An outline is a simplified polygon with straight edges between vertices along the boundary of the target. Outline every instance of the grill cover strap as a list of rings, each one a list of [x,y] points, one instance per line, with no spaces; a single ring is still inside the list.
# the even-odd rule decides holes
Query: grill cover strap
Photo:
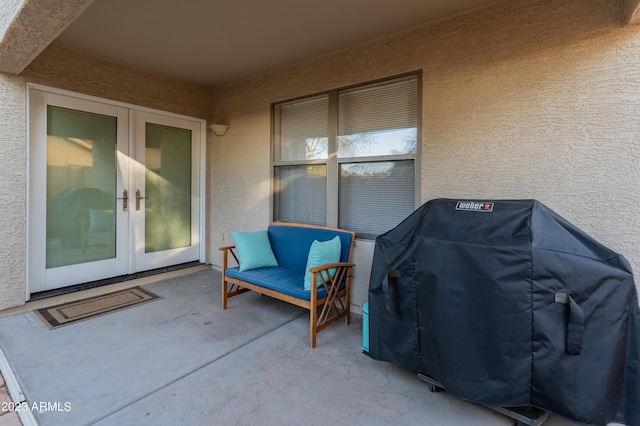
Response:
[[[566,353],[573,356],[580,355],[584,330],[584,315],[583,311],[575,300],[567,293],[556,293],[555,299],[556,303],[563,303],[568,305],[569,311],[567,329]]]
[[[385,298],[385,303],[387,312],[392,313],[397,317],[400,317],[400,312],[398,286],[397,279],[401,276],[401,272],[397,270],[391,270],[387,275],[383,282],[382,287],[384,292]]]

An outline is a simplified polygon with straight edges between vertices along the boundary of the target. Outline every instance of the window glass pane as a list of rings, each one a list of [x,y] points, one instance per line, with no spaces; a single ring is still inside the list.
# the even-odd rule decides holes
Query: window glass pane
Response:
[[[339,158],[405,154],[415,154],[417,145],[418,98],[417,93],[417,76],[401,78],[388,82],[342,91],[339,94],[338,133],[338,154]]]
[[[286,161],[324,159],[328,158],[328,95],[276,106],[279,119],[279,141],[280,161]]]
[[[326,165],[309,165],[307,166],[289,166],[277,167],[275,171],[274,220],[279,221],[294,222],[321,225],[326,225],[327,180]]]
[[[359,238],[374,238],[392,228],[407,217],[414,209],[415,179],[415,157],[418,151],[419,95],[419,75],[412,75],[346,89],[335,89],[326,94],[274,105],[274,118],[274,206],[274,220],[319,224],[326,224],[356,231]],[[317,170],[322,170],[322,179],[318,178]]]
[[[375,132],[369,132],[343,136],[338,137],[338,154],[340,158],[378,156],[409,154],[415,154],[417,145],[417,133],[416,128],[406,129],[386,130]]]
[[[144,200],[145,212],[145,253],[149,253],[183,247],[190,247],[191,241],[191,130],[164,126],[147,122],[146,127],[145,156],[145,176],[146,200]]]
[[[46,268],[52,268],[114,258],[116,253],[115,238],[116,214],[116,170],[117,118],[49,106],[47,110],[47,178],[46,219],[47,223]]]
[[[346,163],[340,165],[339,188],[339,227],[355,231],[359,237],[368,238],[373,238],[393,228],[403,220],[414,210],[415,168],[413,160],[360,163]]]

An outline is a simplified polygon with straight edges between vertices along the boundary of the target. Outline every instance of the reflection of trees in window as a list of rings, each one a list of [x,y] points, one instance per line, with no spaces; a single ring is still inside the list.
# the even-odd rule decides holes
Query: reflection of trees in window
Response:
[[[355,157],[369,153],[376,143],[375,133],[359,133],[357,134],[338,136],[338,152],[340,157]]]
[[[378,146],[379,149],[386,148],[386,152],[382,152],[374,153],[374,155],[393,155],[412,154],[416,152],[417,144],[417,133],[415,128],[413,129],[400,129],[391,131],[375,132],[369,132],[340,136],[337,138],[338,150],[339,156],[343,158],[349,157],[368,156],[374,152]],[[328,148],[328,138],[307,138],[305,144],[306,154],[305,158],[308,160],[327,158]],[[398,138],[397,134],[405,133],[402,137]],[[389,133],[394,133],[394,137],[388,137]]]
[[[341,136],[338,137],[338,154],[340,158],[383,155],[392,155],[415,154],[417,146],[417,133],[415,128],[404,128],[402,129],[396,129],[367,132]]]
[[[308,160],[326,158],[328,149],[328,140],[325,136],[324,138],[306,138],[306,159]]]
[[[402,141],[402,150],[398,151],[395,150],[391,152],[396,155],[403,154],[415,154],[417,151],[417,131],[414,127],[414,129],[410,129],[404,137]]]

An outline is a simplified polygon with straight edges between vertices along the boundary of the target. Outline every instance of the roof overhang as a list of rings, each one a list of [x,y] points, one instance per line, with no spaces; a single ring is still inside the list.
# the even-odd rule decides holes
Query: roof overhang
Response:
[[[19,74],[48,46],[54,41],[58,41],[59,37],[83,13],[95,0],[16,0],[0,2],[0,72],[15,75]],[[640,23],[640,0],[623,0],[616,4],[620,9],[620,16],[624,25]],[[456,0],[458,5],[464,5],[468,7],[494,3],[496,0]],[[237,48],[234,43],[224,39],[223,44],[229,44],[231,49]],[[243,55],[257,62],[260,59],[250,55]],[[106,0],[102,7],[111,7],[112,3]],[[141,67],[141,65],[130,64],[122,59],[121,63]],[[145,32],[139,27],[135,27],[137,32]],[[110,58],[110,56],[93,53],[98,56]],[[162,73],[165,69],[160,67],[157,72]],[[197,65],[185,68],[198,69]],[[144,64],[148,65],[153,57]],[[204,52],[204,48],[196,52]],[[213,40],[210,36],[206,40]],[[164,75],[173,75],[168,72]],[[101,2],[95,2],[97,6]],[[87,52],[92,53],[91,48]],[[208,72],[206,68],[203,72]],[[168,55],[159,55],[163,57]]]
[[[625,24],[640,24],[640,0],[624,0]]]
[[[0,2],[0,72],[11,74],[19,74],[72,22],[95,0],[20,0],[15,2]]]

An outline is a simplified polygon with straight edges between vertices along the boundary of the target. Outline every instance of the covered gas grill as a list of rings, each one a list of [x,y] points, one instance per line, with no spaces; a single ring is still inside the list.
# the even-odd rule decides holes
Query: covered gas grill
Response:
[[[637,295],[630,266],[624,258],[596,241],[539,202],[532,200],[498,201],[467,201],[440,199],[427,202],[395,228],[376,239],[369,293],[369,356],[418,372],[458,398],[496,407],[534,408],[554,413],[576,422],[597,425],[615,422],[631,425],[640,425],[640,319]]]

